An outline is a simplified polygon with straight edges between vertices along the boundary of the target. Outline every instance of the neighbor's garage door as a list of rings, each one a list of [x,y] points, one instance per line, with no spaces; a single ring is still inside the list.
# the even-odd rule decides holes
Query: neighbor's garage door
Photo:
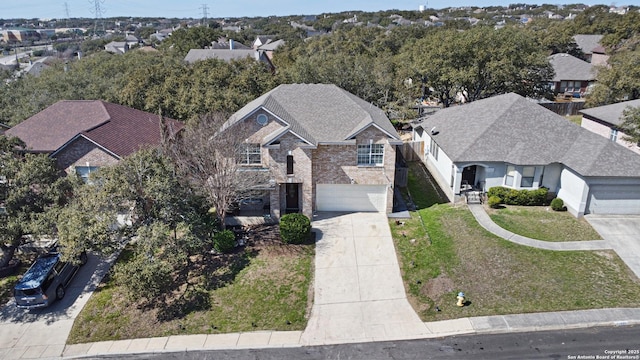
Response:
[[[318,184],[316,187],[316,207],[317,211],[350,211],[373,212],[386,212],[387,189],[386,185],[362,185],[340,184]]]
[[[597,214],[640,214],[640,185],[595,185],[591,187],[588,208],[588,213]]]

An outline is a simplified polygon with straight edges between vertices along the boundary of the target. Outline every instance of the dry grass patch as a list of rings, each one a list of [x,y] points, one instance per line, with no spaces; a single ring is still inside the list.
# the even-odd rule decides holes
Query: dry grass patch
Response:
[[[276,240],[277,227],[256,229],[250,236],[248,246],[232,255],[202,255],[198,261],[199,268],[190,272],[189,287],[182,285],[171,302],[159,307],[151,307],[145,304],[130,302],[125,295],[124,290],[108,279],[99,287],[75,321],[68,343],[78,343],[183,334],[201,334],[264,330],[303,330],[306,326],[312,296],[309,291],[313,271],[314,245],[310,243],[302,245],[284,245]],[[186,312],[184,305],[189,305]]]
[[[398,228],[394,229],[394,237],[401,261],[404,278],[411,302],[422,319],[428,321],[474,316],[615,307],[640,307],[640,282],[613,251],[587,252],[556,252],[531,248],[515,244],[494,236],[480,227],[466,207],[456,208],[449,205],[440,205],[419,211],[425,225],[430,240],[423,239],[421,229],[412,223],[420,221],[413,217],[407,225],[417,231],[404,237],[397,237]],[[456,295],[458,291],[464,291],[471,305],[461,308],[455,307]]]
[[[454,206],[443,204],[422,166],[414,163],[410,166],[409,189],[417,209],[401,226],[390,220],[391,228],[409,301],[424,322],[464,317],[614,307],[640,307],[640,282],[614,251],[578,251],[566,252],[542,250],[519,245],[497,237],[480,227],[466,206]],[[530,237],[515,227],[541,229],[533,232],[543,233],[551,239],[575,240],[600,238],[590,226],[582,227],[581,221],[566,213],[552,213],[552,218],[546,218],[548,212],[540,207],[514,211],[519,207],[509,207],[500,211],[516,219],[509,230]],[[458,291],[465,292],[470,305],[460,308],[455,306]],[[536,235],[544,240],[544,236]]]
[[[598,240],[602,238],[584,218],[577,219],[568,212],[557,212],[552,210],[548,207],[540,206],[513,206],[507,205],[500,209],[485,208],[492,220],[498,225],[505,229],[517,234],[534,239],[549,241],[565,241]]]

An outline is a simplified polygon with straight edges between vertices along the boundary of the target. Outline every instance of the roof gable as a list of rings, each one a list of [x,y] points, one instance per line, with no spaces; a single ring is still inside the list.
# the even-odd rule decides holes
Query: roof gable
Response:
[[[625,177],[638,176],[640,172],[640,156],[613,142],[576,125],[547,109],[514,93],[511,93],[441,110],[432,116],[423,120],[419,126],[425,129],[437,128],[438,134],[431,136],[453,162],[492,161],[503,162],[521,165],[544,165],[557,162],[567,166],[584,176],[620,176]]]
[[[15,136],[23,140],[29,149],[34,152],[53,153],[59,151],[70,143],[80,134],[119,157],[127,156],[145,146],[155,146],[161,143],[160,116],[146,112],[119,105],[96,100],[89,101],[85,100],[73,101],[69,100],[58,102],[7,131],[8,135]],[[182,129],[183,125],[172,119],[165,120],[171,134],[175,134]]]
[[[101,101],[73,101],[63,100],[52,105],[8,130],[5,134],[20,138],[31,151],[48,153],[53,152],[79,133],[86,131],[109,121],[110,117]]]
[[[382,110],[350,93],[334,85],[320,84],[291,84],[281,85],[249,103],[230,118],[229,122],[232,123],[243,120],[257,108],[262,107],[287,123],[291,131],[315,145],[322,143],[332,143],[349,141],[351,137],[373,124],[384,132],[392,139],[398,140],[399,136]]]

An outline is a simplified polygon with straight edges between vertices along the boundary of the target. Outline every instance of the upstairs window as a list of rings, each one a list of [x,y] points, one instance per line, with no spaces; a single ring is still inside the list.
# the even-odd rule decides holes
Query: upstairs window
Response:
[[[261,148],[260,144],[246,144],[241,148],[240,160],[240,164],[245,165],[261,165]]]
[[[293,175],[294,173],[294,166],[293,155],[287,155],[287,159],[286,165],[287,171],[287,175]]]
[[[81,178],[84,183],[89,183],[89,177],[91,173],[98,171],[99,168],[95,166],[75,166],[75,171],[77,175]]]
[[[383,165],[384,144],[368,144],[366,145],[357,145],[357,165]]]

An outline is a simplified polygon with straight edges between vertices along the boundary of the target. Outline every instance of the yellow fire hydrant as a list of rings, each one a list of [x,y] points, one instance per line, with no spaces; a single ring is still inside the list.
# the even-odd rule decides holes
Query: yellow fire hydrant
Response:
[[[457,306],[462,307],[464,306],[465,298],[465,294],[463,292],[459,292],[457,296]]]

